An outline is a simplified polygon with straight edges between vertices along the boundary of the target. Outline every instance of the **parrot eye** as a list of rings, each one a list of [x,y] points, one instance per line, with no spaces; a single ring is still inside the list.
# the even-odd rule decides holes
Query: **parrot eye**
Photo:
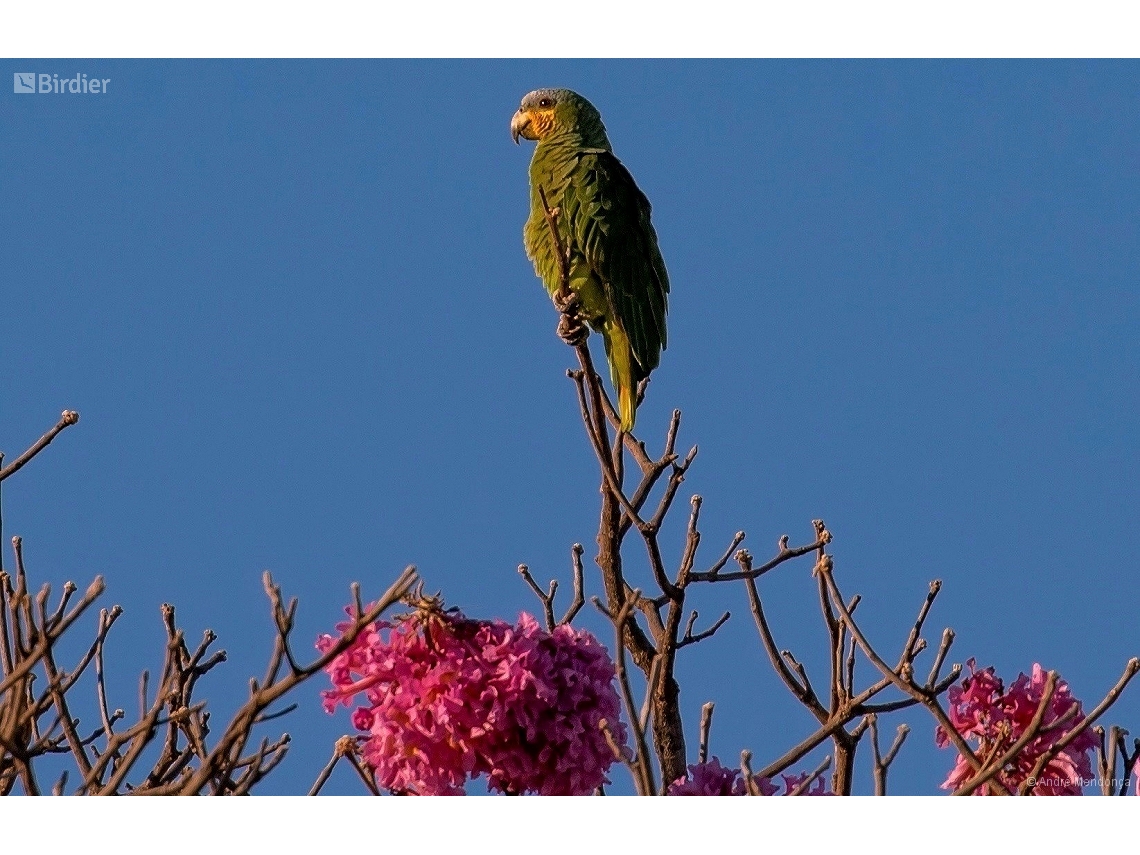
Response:
[[[539,102],[538,106],[544,108],[552,106],[553,101],[549,98],[542,98]]]

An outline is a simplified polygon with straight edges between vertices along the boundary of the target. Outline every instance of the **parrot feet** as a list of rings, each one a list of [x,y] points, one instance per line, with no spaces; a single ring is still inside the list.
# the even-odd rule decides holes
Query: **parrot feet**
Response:
[[[560,292],[556,292],[553,296],[553,301],[558,311],[564,314],[568,314],[575,313],[580,304],[580,299],[577,293],[571,291],[565,296]]]
[[[575,314],[562,314],[557,329],[558,336],[568,345],[576,347],[585,342],[588,335],[588,329],[581,319]]]
[[[556,307],[561,314],[557,329],[558,336],[568,345],[575,347],[583,343],[588,335],[588,329],[578,313],[580,302],[578,295],[572,292],[564,298],[561,294],[556,293],[553,298]]]

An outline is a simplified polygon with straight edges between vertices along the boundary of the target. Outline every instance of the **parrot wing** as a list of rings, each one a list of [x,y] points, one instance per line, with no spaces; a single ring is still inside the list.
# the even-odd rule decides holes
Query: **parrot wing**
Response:
[[[657,365],[667,342],[666,319],[669,279],[650,218],[651,205],[623,164],[611,152],[595,149],[583,152],[571,177],[566,200],[574,242],[594,275],[603,284],[608,302],[628,336],[637,365],[637,379],[647,376]]]

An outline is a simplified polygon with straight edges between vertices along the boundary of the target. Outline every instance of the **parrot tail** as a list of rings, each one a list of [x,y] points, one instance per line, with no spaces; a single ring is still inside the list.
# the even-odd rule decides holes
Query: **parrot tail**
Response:
[[[607,319],[603,326],[603,337],[608,360],[611,370],[611,380],[617,392],[619,414],[621,429],[625,432],[631,432],[634,425],[636,413],[636,383],[634,379],[634,360],[631,343],[620,322]]]

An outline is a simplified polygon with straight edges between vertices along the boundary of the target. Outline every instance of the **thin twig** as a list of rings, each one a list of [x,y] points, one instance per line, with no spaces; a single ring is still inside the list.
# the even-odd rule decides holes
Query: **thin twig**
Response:
[[[698,762],[701,764],[707,762],[711,725],[715,704],[711,701],[706,703],[702,706],[699,730]]]
[[[875,796],[885,796],[887,792],[887,775],[889,768],[909,733],[909,726],[904,723],[898,726],[895,738],[886,755],[881,754],[876,715],[868,715],[865,719],[869,724],[872,736],[873,766]]]
[[[747,796],[761,796],[762,794],[757,782],[757,776],[753,772],[751,766],[752,752],[746,749],[741,751],[740,762],[742,774]]]
[[[20,469],[51,443],[58,434],[68,427],[77,423],[79,419],[79,413],[71,410],[64,410],[58,423],[46,433],[26,451],[10,464],[0,469],[0,481],[2,481]]]
[[[731,613],[727,611],[722,614],[709,628],[695,634],[692,632],[693,626],[698,615],[697,611],[693,610],[683,636],[676,646],[678,650],[688,645],[697,643],[710,637],[718,631],[731,617]]]
[[[519,564],[517,570],[542,604],[547,631],[553,631],[556,625],[553,607],[553,603],[558,584],[556,580],[550,580],[548,592],[544,593],[535,581],[526,564]]]
[[[789,796],[799,796],[804,794],[830,767],[833,758],[828,754],[815,770],[787,794]]]
[[[574,593],[571,604],[559,622],[559,626],[570,624],[585,604],[584,589],[584,574],[582,561],[583,547],[581,543],[574,543],[571,550],[572,555],[573,585]]]
[[[337,762],[343,757],[356,754],[356,743],[354,738],[350,736],[342,736],[336,741],[331,758],[321,771],[307,795],[314,796],[318,794],[330,776]]]
[[[722,573],[718,571],[714,572],[694,572],[691,576],[691,581],[714,582],[734,581],[744,579],[755,579],[765,574],[786,561],[817,550],[831,540],[829,535],[828,540],[818,540],[812,543],[797,547],[787,547],[787,537],[781,538],[781,549],[776,556],[757,568],[752,565],[753,556],[746,550],[738,550],[735,555],[742,568],[739,572]]]

